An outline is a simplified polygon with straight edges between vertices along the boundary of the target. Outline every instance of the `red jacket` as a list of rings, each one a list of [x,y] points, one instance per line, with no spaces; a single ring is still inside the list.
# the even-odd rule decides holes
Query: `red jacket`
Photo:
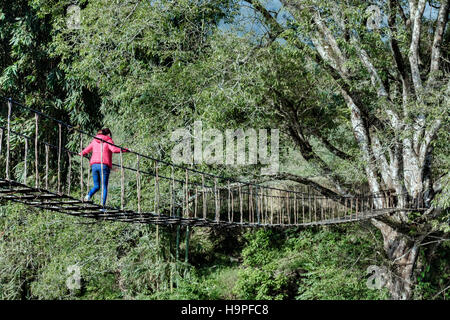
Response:
[[[112,168],[112,153],[120,153],[120,151],[125,152],[129,152],[129,150],[113,146],[107,143],[115,144],[114,143],[111,137],[100,134],[98,134],[91,142],[81,153],[82,157],[92,152],[92,155],[90,159],[90,165],[97,164],[102,164],[101,155],[102,149],[101,147],[102,143],[101,139],[109,143],[103,142],[103,164],[107,165],[108,167]]]

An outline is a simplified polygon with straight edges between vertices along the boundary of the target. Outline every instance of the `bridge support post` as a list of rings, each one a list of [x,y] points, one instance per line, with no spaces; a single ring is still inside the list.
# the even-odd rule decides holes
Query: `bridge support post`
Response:
[[[34,143],[35,155],[35,187],[38,188],[39,188],[39,173],[38,158],[39,154],[38,150],[39,145],[38,144],[39,126],[38,125],[39,120],[39,116],[36,112],[35,117],[35,139]]]
[[[83,158],[84,158],[82,154],[81,153],[83,149],[83,145],[82,134],[80,133],[80,170],[80,195],[81,201],[84,201],[83,190]]]
[[[176,238],[176,249],[175,247],[176,252],[175,256],[176,258],[175,269],[177,273],[176,276],[176,282],[177,288],[179,285],[179,280],[178,267],[180,248],[180,237],[181,225],[179,224],[177,225]],[[177,216],[179,217],[181,216],[180,209],[179,207],[177,210]]]
[[[188,263],[189,245],[190,235],[190,226],[188,226],[186,227],[185,244],[185,263]]]
[[[257,222],[258,226],[260,223],[260,215],[259,204],[258,191],[258,187],[255,187],[255,207]]]
[[[62,128],[61,123],[58,123],[58,143],[57,162],[57,193],[59,194],[63,193],[61,191],[61,159],[62,139]]]
[[[3,135],[4,131],[3,128],[0,128],[0,155],[2,151]]]
[[[6,179],[9,180],[10,180],[9,162],[10,162],[10,128],[11,116],[12,106],[12,102],[11,98],[9,98],[8,103],[8,107],[7,126],[7,141],[6,146],[7,146],[6,165]]]

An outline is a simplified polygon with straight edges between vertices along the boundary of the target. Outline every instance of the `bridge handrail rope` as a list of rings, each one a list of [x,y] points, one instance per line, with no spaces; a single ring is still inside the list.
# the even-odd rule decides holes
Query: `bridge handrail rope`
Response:
[[[259,184],[246,181],[238,180],[232,177],[227,177],[201,171],[181,165],[176,164],[160,159],[155,158],[132,150],[128,148],[129,152],[138,156],[170,166],[180,169],[189,171],[193,173],[203,174],[212,178],[216,178],[222,180],[233,182],[249,186],[259,187],[263,187],[267,189],[282,191],[287,191],[293,193],[301,194],[302,192],[292,190],[288,190],[274,187],[270,186],[263,186]],[[124,150],[125,148],[119,145],[114,144],[108,141],[98,138],[94,135],[80,129],[48,115],[44,113],[26,106],[10,98],[0,97],[2,99],[5,101],[9,101],[18,106],[37,115],[42,116],[57,123],[59,125],[65,126],[68,129],[76,131],[89,137],[100,141],[101,142]],[[391,190],[382,190],[377,192],[381,194]],[[75,155],[78,153],[65,149]],[[344,196],[336,196],[336,198],[346,197]],[[49,144],[51,147],[56,147],[50,144]],[[334,196],[326,196],[328,197],[332,197]],[[376,193],[371,193],[375,195]]]
[[[162,160],[130,150],[136,157],[136,168],[124,165],[123,153],[126,149],[120,146],[96,137],[86,132],[37,110],[27,107],[12,99],[1,97],[8,105],[7,127],[0,125],[0,155],[1,153],[5,129],[7,133],[6,180],[0,178],[0,187],[7,191],[0,191],[0,197],[46,209],[77,215],[93,217],[89,214],[81,214],[86,211],[97,212],[102,207],[70,197],[72,182],[72,156],[82,154],[68,149],[63,144],[63,128],[67,128],[70,134],[79,133],[80,149],[83,149],[83,136],[99,140],[102,147],[101,161],[103,165],[103,144],[107,144],[120,149],[120,164],[112,163],[112,166],[120,169],[120,209],[113,207],[106,207],[110,213],[96,215],[107,219],[147,223],[172,222],[196,225],[202,225],[198,220],[209,221],[203,225],[228,223],[249,226],[271,225],[276,226],[327,224],[358,220],[405,209],[423,209],[423,199],[417,199],[415,208],[396,208],[406,194],[393,194],[387,191],[357,196],[326,196],[318,193],[308,185],[301,188],[308,191],[289,190],[248,182],[240,181],[232,177],[220,176]],[[10,178],[11,150],[11,139],[13,135],[24,139],[23,184]],[[35,121],[34,137],[16,131],[11,128],[12,120],[13,106],[17,106],[34,115]],[[125,208],[125,171],[136,172],[137,213]],[[41,117],[56,122],[58,129],[58,141],[57,145],[39,139],[39,121]],[[141,201],[148,201],[146,194],[142,194],[142,182],[148,182],[146,176],[154,180],[153,212],[145,212]],[[27,185],[28,156],[29,146],[34,141],[35,189]],[[56,151],[56,194],[49,191],[50,148]],[[45,190],[41,187],[39,168],[39,148],[42,144],[45,148]],[[86,184],[84,178],[83,159],[88,156],[81,156],[79,162],[79,177],[81,197],[85,186],[89,192],[90,172],[88,168]],[[142,170],[141,165],[142,159],[150,160],[152,171]],[[171,172],[169,178],[160,172],[160,165],[165,165]],[[184,173],[184,178],[175,178],[174,168]],[[101,199],[103,199],[103,166],[101,166]],[[170,196],[161,197],[161,186],[166,189]],[[180,208],[181,212],[180,216],[175,215],[176,207]],[[62,197],[58,200],[44,201],[56,196]],[[160,178],[168,183],[165,187],[161,185]],[[62,161],[67,161],[69,166],[63,166]],[[63,182],[63,167],[68,168],[64,170],[65,178]],[[177,193],[176,184],[181,185]],[[237,208],[240,215],[234,215]],[[68,191],[65,195],[63,186]],[[33,197],[39,201],[31,201]],[[227,218],[221,220],[222,215]],[[230,183],[236,184],[233,188]]]

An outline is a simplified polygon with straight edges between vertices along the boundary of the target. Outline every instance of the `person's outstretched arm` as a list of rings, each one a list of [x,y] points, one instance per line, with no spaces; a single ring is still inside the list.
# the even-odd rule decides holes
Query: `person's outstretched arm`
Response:
[[[122,148],[111,145],[112,144],[114,144],[114,142],[115,141],[111,140],[111,144],[108,144],[108,146],[111,151],[111,152],[116,153],[120,153],[122,150],[122,153],[129,152],[130,152],[130,150],[125,148]]]
[[[83,149],[81,153],[79,153],[80,156],[84,156],[92,152],[93,148],[93,141],[91,141],[91,142],[84,150]]]

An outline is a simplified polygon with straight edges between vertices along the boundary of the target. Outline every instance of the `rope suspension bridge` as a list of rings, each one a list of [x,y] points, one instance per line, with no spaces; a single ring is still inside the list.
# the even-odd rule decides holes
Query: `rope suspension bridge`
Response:
[[[126,156],[120,151],[118,164],[113,162],[113,170],[120,173],[111,175],[108,191],[111,204],[105,207],[92,201],[85,201],[84,196],[90,189],[90,174],[89,161],[79,154],[94,136],[48,115],[25,106],[11,99],[2,98],[0,113],[0,163],[4,170],[0,169],[0,200],[18,202],[36,208],[58,212],[78,217],[125,222],[164,225],[170,224],[203,227],[288,227],[326,225],[358,221],[407,210],[424,211],[424,199],[418,199],[408,208],[399,207],[399,203],[410,203],[400,199],[409,195],[398,195],[385,191],[375,194],[365,194],[357,196],[324,196],[309,186],[300,186],[288,190],[260,184],[245,182],[200,171],[161,160],[133,151]],[[106,144],[125,149],[102,139],[101,144]]]

